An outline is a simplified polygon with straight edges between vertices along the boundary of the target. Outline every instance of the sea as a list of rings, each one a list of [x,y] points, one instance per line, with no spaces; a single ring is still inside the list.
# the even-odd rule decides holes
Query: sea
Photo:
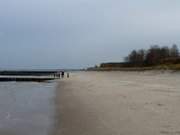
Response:
[[[42,83],[34,82],[0,82],[0,135],[48,135],[52,132],[54,124],[55,106],[55,96],[56,82],[46,82]]]

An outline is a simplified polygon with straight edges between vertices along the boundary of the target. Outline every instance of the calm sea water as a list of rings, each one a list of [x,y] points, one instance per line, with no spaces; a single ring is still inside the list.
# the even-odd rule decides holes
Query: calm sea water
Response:
[[[52,129],[54,122],[53,120],[55,111],[54,100],[56,83],[39,83],[31,82],[33,83],[27,82],[28,83],[16,82],[0,82],[0,135],[49,135]]]

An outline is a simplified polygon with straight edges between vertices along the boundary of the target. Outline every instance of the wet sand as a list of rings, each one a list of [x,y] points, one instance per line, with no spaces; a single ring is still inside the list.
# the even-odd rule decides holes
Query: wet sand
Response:
[[[77,72],[72,74],[70,79],[60,80],[56,93],[57,97],[56,101],[57,107],[57,114],[58,122],[56,126],[56,135],[180,135],[180,106],[179,108],[180,100],[180,73],[163,73],[152,71],[154,72]]]

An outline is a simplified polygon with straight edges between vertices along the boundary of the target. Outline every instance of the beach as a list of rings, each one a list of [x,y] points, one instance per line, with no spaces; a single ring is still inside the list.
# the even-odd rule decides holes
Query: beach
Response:
[[[69,79],[63,79],[59,81],[56,91],[56,129],[55,134],[58,135],[180,135],[180,109],[179,105],[180,101],[180,73],[168,71],[166,72],[157,71],[135,72],[127,72],[114,71],[110,72],[76,72],[72,73]]]

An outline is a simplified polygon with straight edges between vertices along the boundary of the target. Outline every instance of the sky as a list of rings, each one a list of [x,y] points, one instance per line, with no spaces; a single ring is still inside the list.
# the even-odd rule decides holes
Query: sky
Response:
[[[118,62],[123,61],[123,59],[131,50],[144,48],[145,49],[152,45],[158,44],[162,46],[170,46],[175,43],[180,47],[180,0],[113,0],[0,0],[0,69],[37,69],[70,68],[85,68],[103,62]]]

